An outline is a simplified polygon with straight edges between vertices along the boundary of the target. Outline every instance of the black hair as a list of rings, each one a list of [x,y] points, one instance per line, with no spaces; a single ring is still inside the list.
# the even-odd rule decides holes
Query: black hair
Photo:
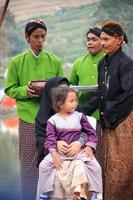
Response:
[[[31,35],[33,31],[34,31],[38,28],[40,28],[46,31],[47,33],[47,28],[45,23],[41,20],[39,19],[35,19],[37,20],[32,20],[27,23],[25,27],[25,32],[29,37]]]

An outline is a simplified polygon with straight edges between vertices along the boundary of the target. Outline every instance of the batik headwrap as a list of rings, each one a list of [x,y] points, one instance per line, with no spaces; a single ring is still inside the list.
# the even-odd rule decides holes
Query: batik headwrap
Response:
[[[108,24],[106,27],[106,25],[102,27],[102,32],[103,32],[111,36],[123,36],[123,39],[126,44],[128,43],[128,39],[126,34],[123,30],[123,29],[118,26],[116,26],[112,24]]]
[[[89,30],[86,35],[86,36],[90,33],[91,33],[97,36],[98,37],[100,37],[102,30],[102,29],[98,27],[93,27],[92,25],[89,29]]]
[[[44,22],[43,22],[39,20],[33,20],[35,21],[31,21],[26,24],[25,29],[25,33],[26,33],[30,36],[32,33],[34,31],[39,28],[40,28],[46,31],[47,33],[47,28]]]

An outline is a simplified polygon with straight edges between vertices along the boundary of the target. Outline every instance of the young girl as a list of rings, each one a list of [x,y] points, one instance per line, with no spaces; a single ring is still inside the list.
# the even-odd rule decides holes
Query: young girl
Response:
[[[96,193],[97,200],[101,200],[102,187],[102,183],[101,168],[99,164],[93,154],[93,151],[96,147],[97,139],[96,132],[89,122],[86,116],[79,112],[75,111],[77,106],[77,99],[76,92],[72,89],[67,86],[63,85],[53,89],[52,94],[52,99],[53,107],[57,113],[50,118],[47,123],[47,129],[46,127],[47,136],[45,140],[45,148],[49,149],[49,153],[42,161],[39,166],[39,178],[37,192],[37,200],[39,200],[40,195],[43,193],[51,197],[52,196],[57,199],[74,199],[75,197],[78,199],[82,199],[81,197],[87,198],[87,192],[84,196],[85,188],[87,185],[87,191],[91,191]],[[69,152],[69,148],[72,142],[76,141],[79,139],[81,131],[85,133],[84,137],[85,143],[85,147],[80,150],[80,152],[73,152],[70,156]],[[57,151],[57,141],[64,141],[64,145],[66,148],[62,149],[62,153]],[[56,188],[56,182],[58,186],[63,188],[64,192],[62,196],[60,190]],[[56,194],[54,193],[56,189]]]

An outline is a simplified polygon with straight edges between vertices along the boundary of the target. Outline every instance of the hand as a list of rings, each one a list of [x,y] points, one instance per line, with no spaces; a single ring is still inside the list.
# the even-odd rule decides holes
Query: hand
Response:
[[[28,96],[32,98],[37,97],[39,97],[39,95],[35,94],[35,90],[32,89],[31,82],[29,82],[28,85],[27,92]]]
[[[58,152],[62,154],[63,152],[63,154],[67,154],[67,153],[69,146],[65,141],[57,141],[57,148]]]
[[[69,157],[75,156],[80,150],[82,146],[82,145],[79,141],[75,141],[70,144],[66,155]]]
[[[87,157],[93,157],[94,155],[93,156],[93,151],[91,147],[90,146],[86,146],[84,150],[85,153]]]
[[[57,170],[60,170],[62,167],[62,162],[63,162],[60,157],[60,156],[57,151],[55,151],[51,152],[51,153],[54,165]]]

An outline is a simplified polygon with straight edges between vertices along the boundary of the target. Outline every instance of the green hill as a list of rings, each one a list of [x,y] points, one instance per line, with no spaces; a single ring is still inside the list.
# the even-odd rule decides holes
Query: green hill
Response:
[[[30,1],[24,0],[11,0],[10,3],[10,11],[14,14],[16,22],[17,21],[24,21],[28,19],[33,17],[37,17],[41,15],[53,15],[62,10],[63,9],[77,8],[81,6],[91,4],[97,2],[99,2],[99,0],[34,0]]]
[[[9,12],[6,17],[1,32],[0,39],[1,45],[4,50],[4,59],[19,53],[24,50],[27,46],[24,37],[24,28],[25,24],[29,18],[41,18],[45,21],[48,28],[47,40],[44,48],[56,54],[61,57],[64,63],[71,63],[78,57],[86,53],[85,35],[90,25],[95,25],[100,23],[104,20],[110,18],[118,20],[125,26],[125,30],[128,36],[129,40],[129,45],[125,49],[131,57],[133,54],[133,39],[132,34],[133,28],[133,24],[132,20],[133,16],[133,2],[130,0],[96,0],[98,1],[90,0],[37,0],[39,1],[33,0],[29,2],[26,0],[13,0],[9,5]],[[1,62],[3,62],[3,53],[1,57]],[[67,74],[71,70],[67,67]],[[4,61],[4,68],[6,65]],[[5,43],[2,45],[3,41]]]
[[[86,52],[85,41],[85,36],[87,29],[88,31],[89,26],[93,24],[93,16],[96,11],[98,3],[89,4],[90,1],[77,1],[79,0],[75,1],[75,6],[72,7],[72,5],[66,4],[66,6],[62,7],[51,15],[51,12],[50,14],[41,12],[39,13],[43,13],[39,16],[38,14],[38,17],[43,19],[46,22],[48,29],[47,41],[45,47],[48,50],[53,52],[62,58],[64,63],[68,62],[72,62],[79,56]],[[25,41],[23,40],[23,36],[24,26],[27,20],[21,20],[17,20],[17,27],[21,36],[23,43],[22,50],[26,47]],[[57,3],[56,8],[58,4],[61,0],[57,0]],[[33,18],[35,18],[33,13],[32,19]],[[22,15],[21,18],[22,19]]]

